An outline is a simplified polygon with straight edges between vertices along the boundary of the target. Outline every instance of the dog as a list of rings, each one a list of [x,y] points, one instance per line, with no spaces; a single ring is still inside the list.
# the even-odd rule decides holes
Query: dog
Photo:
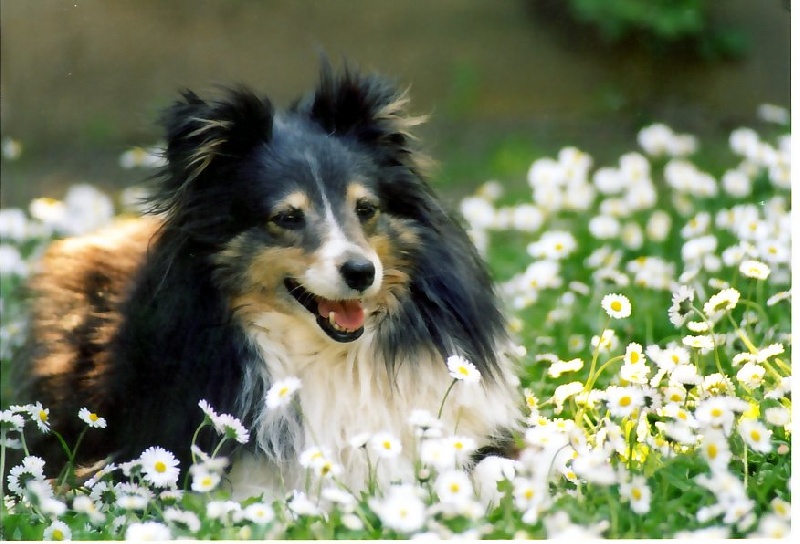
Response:
[[[240,496],[272,489],[302,488],[306,474],[297,457],[310,446],[324,447],[342,468],[340,479],[353,489],[363,489],[370,475],[364,453],[350,443],[358,435],[388,432],[403,445],[397,462],[383,462],[377,478],[386,483],[411,474],[417,439],[407,417],[416,408],[440,415],[445,432],[474,440],[479,452],[505,447],[520,421],[519,380],[503,312],[486,267],[459,222],[445,208],[424,179],[427,160],[411,130],[422,120],[407,113],[407,95],[385,78],[346,67],[337,71],[324,62],[317,88],[282,111],[244,87],[229,88],[212,100],[187,91],[163,113],[166,167],[156,175],[150,213],[83,237],[54,242],[44,255],[33,281],[32,320],[27,395],[50,409],[52,426],[72,445],[86,426],[75,416],[82,406],[107,419],[107,429],[86,433],[77,454],[77,462],[136,459],[148,446],[160,446],[176,454],[183,469],[189,467],[193,434],[205,417],[197,404],[204,399],[216,410],[239,418],[251,435],[248,444],[224,451],[233,461],[227,477]],[[293,375],[301,380],[294,402],[278,410],[265,407],[265,395],[276,381]],[[460,354],[482,374],[478,384],[455,384],[442,406],[451,378],[445,360]],[[65,461],[51,436],[38,447],[49,462]],[[216,437],[201,433],[198,446],[211,448]]]

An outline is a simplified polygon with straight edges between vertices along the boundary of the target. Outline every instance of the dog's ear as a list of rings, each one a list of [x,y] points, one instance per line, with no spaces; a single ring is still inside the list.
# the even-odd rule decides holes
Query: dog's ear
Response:
[[[412,153],[411,144],[414,140],[411,129],[425,121],[423,116],[412,116],[407,112],[408,96],[383,78],[373,75],[362,75],[347,67],[336,75],[327,60],[322,62],[320,81],[314,93],[294,108],[305,114],[331,135],[340,136],[350,135],[366,144],[379,147],[387,151],[386,157],[393,162],[403,163],[408,161],[408,155]]]
[[[229,90],[223,99],[211,102],[204,101],[191,91],[184,91],[181,99],[168,108],[161,119],[167,134],[166,156],[171,177],[177,183],[185,183],[198,177],[218,158],[234,158],[242,156],[259,144],[268,142],[271,138],[273,122],[273,107],[268,100],[260,98],[244,87]]]

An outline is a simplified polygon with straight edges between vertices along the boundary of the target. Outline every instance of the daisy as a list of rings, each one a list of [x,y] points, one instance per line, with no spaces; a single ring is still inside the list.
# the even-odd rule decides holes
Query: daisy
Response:
[[[749,389],[755,389],[761,386],[766,371],[765,368],[754,362],[746,362],[736,374],[736,378],[739,382],[741,384]]]
[[[474,365],[461,356],[457,355],[451,355],[446,362],[450,376],[457,380],[463,381],[467,383],[476,383],[480,380],[481,375]]]
[[[752,260],[744,260],[739,267],[739,272],[749,278],[760,280],[765,280],[769,277],[770,269],[767,264],[760,261]]]
[[[612,329],[605,329],[600,336],[594,335],[591,339],[590,345],[594,348],[599,348],[600,351],[606,353],[613,351],[618,346],[619,342],[616,332]]]
[[[610,317],[616,319],[620,319],[628,317],[631,315],[631,304],[629,300],[626,296],[619,294],[608,294],[601,300],[601,305]]]
[[[70,527],[65,522],[58,520],[54,520],[45,530],[43,536],[43,540],[52,541],[59,541],[72,540],[72,533]]]
[[[224,436],[227,439],[233,439],[242,444],[244,444],[248,442],[250,438],[249,432],[247,430],[238,418],[228,414],[220,414],[213,422],[215,427],[220,435]]]
[[[734,397],[711,397],[700,402],[695,410],[694,414],[697,420],[703,428],[714,429],[722,429],[726,435],[730,433],[734,420],[735,411],[744,411],[748,407],[746,402]]]
[[[462,463],[470,461],[470,455],[476,450],[477,445],[474,439],[455,436],[445,440],[448,447],[452,449],[455,460]]]
[[[40,431],[47,434],[50,430],[49,415],[50,411],[49,408],[44,408],[38,400],[35,404],[29,405],[26,407],[32,419],[37,425]]]
[[[704,353],[714,349],[714,341],[712,337],[708,335],[687,335],[683,337],[682,342],[685,346],[697,349],[702,353]]]
[[[773,432],[757,419],[741,418],[736,429],[751,449],[764,453],[768,453],[772,450],[772,446],[770,440]]]
[[[634,475],[630,482],[622,482],[620,486],[620,492],[622,499],[630,502],[632,511],[642,514],[650,512],[652,494],[651,490],[647,484],[646,478],[640,475]]]
[[[79,495],[74,498],[72,506],[73,511],[87,515],[92,523],[97,526],[99,526],[105,523],[105,516],[100,510],[97,503],[88,495]]]
[[[716,320],[726,312],[735,308],[740,298],[740,293],[734,288],[728,288],[720,291],[711,297],[704,305],[704,312],[709,319]]]
[[[191,533],[197,533],[201,528],[202,524],[200,518],[194,512],[181,510],[177,508],[172,507],[165,509],[163,516],[165,521],[169,523],[178,525],[183,527]]]
[[[548,490],[540,483],[532,479],[523,477],[518,477],[513,480],[513,493],[515,505],[518,511],[525,512],[535,507],[548,497]]]
[[[611,386],[606,389],[606,398],[609,411],[612,417],[624,418],[625,417],[631,417],[633,413],[644,405],[644,396],[640,388],[628,387]]]
[[[706,460],[710,467],[715,468],[726,469],[732,458],[732,454],[725,434],[719,431],[708,431],[703,435],[700,447],[701,453]]]
[[[167,526],[158,522],[134,522],[129,525],[125,533],[125,540],[134,541],[166,541],[172,539],[172,534]]]
[[[402,443],[395,437],[387,432],[376,433],[370,440],[369,443],[370,448],[383,458],[396,458],[402,452]]]
[[[260,502],[247,505],[242,512],[244,519],[256,524],[263,525],[271,523],[275,516],[274,511],[271,504]]]
[[[784,353],[784,347],[781,343],[776,343],[767,346],[758,351],[755,355],[755,361],[761,363],[759,362],[764,362],[773,357]]]
[[[0,411],[0,430],[7,431],[14,431],[18,432],[22,430],[25,422],[23,417],[9,409]]]
[[[169,487],[177,483],[179,474],[178,461],[172,453],[160,447],[150,447],[141,454],[140,458],[144,479],[157,487]]]
[[[88,411],[90,410],[84,407],[80,409],[79,414],[79,418],[85,422],[90,428],[106,428],[106,422],[105,418],[99,417],[96,413]]]
[[[672,304],[668,311],[670,322],[676,327],[681,327],[693,310],[693,303],[695,295],[693,288],[683,285],[679,285],[677,289],[672,295]]]
[[[581,369],[584,364],[583,360],[580,358],[575,358],[569,361],[558,360],[549,366],[547,373],[549,377],[558,377],[565,373],[574,372]]]
[[[448,470],[440,474],[435,483],[434,488],[441,502],[461,504],[465,503],[473,499],[473,487],[469,477],[463,470]]]
[[[624,359],[625,364],[631,365],[635,365],[645,363],[646,359],[643,353],[643,349],[641,345],[637,343],[629,343],[626,348]]]
[[[210,470],[204,467],[198,465],[194,465],[189,469],[192,476],[191,490],[198,492],[209,492],[214,490],[219,484],[221,480],[221,475],[216,471]]]
[[[274,409],[285,406],[291,401],[293,395],[301,386],[301,382],[298,377],[290,376],[289,377],[276,381],[269,390],[266,396],[266,404],[268,409]]]
[[[443,439],[427,439],[422,442],[420,446],[420,459],[425,466],[432,467],[441,471],[453,468],[456,464],[456,451]]]
[[[425,506],[419,495],[418,489],[409,485],[396,485],[391,487],[385,496],[379,500],[374,498],[369,501],[369,506],[377,515],[381,522],[387,529],[402,533],[415,533],[422,528],[426,520]]]

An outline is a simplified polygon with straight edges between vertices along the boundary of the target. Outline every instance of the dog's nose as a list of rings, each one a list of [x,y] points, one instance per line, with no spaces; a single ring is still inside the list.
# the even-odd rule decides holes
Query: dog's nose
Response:
[[[351,259],[344,262],[340,267],[340,272],[346,283],[351,288],[358,291],[363,291],[373,284],[375,277],[375,267],[371,261],[364,259]]]

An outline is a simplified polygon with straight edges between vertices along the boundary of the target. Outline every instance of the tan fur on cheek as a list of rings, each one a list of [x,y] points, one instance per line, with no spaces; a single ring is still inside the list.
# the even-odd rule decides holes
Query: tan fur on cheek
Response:
[[[376,252],[384,267],[383,278],[381,289],[376,298],[378,312],[391,315],[399,311],[403,299],[408,296],[410,277],[409,271],[411,264],[410,256],[407,251],[403,251],[398,248],[388,235],[377,235],[369,239],[370,244]],[[403,243],[404,248],[416,246],[417,238],[411,231],[401,231],[398,237]]]
[[[291,303],[285,293],[284,280],[287,276],[298,277],[304,269],[310,265],[309,258],[300,248],[268,248],[254,255],[247,255],[231,246],[225,253],[225,260],[235,259],[240,262],[247,261],[240,274],[240,281],[229,287],[229,304],[232,312],[244,323],[252,322],[258,315],[269,312],[289,310]]]

